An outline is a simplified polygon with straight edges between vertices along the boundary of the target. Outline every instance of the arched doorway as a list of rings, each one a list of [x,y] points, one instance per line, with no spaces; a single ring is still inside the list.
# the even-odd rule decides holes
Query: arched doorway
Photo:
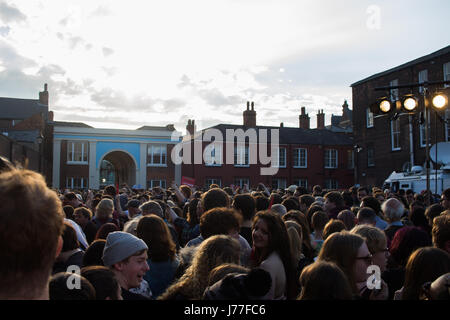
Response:
[[[136,183],[136,165],[135,161],[128,153],[121,151],[112,151],[105,155],[101,161],[100,166],[100,179],[99,184],[101,189],[102,188],[108,185],[117,185],[122,186],[124,183],[131,187]]]

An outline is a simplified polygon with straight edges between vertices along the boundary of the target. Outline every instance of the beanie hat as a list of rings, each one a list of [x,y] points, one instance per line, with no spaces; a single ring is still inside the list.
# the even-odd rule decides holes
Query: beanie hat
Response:
[[[125,232],[119,231],[109,233],[107,237],[102,259],[103,259],[104,265],[108,267],[125,259],[131,256],[137,252],[148,248],[144,241],[131,234]]]

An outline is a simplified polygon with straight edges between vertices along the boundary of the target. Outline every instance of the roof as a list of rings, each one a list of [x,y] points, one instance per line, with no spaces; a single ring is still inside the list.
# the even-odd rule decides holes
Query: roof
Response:
[[[43,112],[45,117],[48,112],[48,106],[39,103],[39,100],[35,99],[24,99],[10,98],[0,97],[0,119],[25,119],[30,117],[38,113]]]
[[[135,130],[148,130],[171,131],[175,131],[174,125],[173,124],[169,124],[165,126],[143,126]]]
[[[373,79],[392,73],[411,66],[430,60],[442,55],[450,53],[450,45],[430,54],[421,57],[401,65],[385,71],[376,74],[364,79],[354,83],[350,85],[352,87],[356,86]]]
[[[21,142],[35,142],[37,138],[38,136],[39,138],[39,131],[37,130],[23,130],[19,131],[9,131],[8,133],[8,137],[14,140]]]
[[[70,127],[78,127],[89,128],[93,128],[93,127],[88,125],[84,123],[76,122],[68,122],[58,121],[54,121],[49,123],[53,125],[53,126]]]
[[[306,129],[291,127],[282,127],[260,126],[255,127],[258,136],[259,132],[259,129],[264,129],[268,130],[275,129],[279,129],[279,144],[293,144],[334,146],[345,145],[353,145],[353,139],[347,135],[336,133],[326,129]],[[241,129],[245,132],[249,128],[242,125],[221,124],[202,130],[203,131],[210,129],[217,129],[222,132],[224,138],[226,138],[226,130],[230,129],[234,130]],[[270,144],[271,138],[270,131],[267,131],[267,139]]]

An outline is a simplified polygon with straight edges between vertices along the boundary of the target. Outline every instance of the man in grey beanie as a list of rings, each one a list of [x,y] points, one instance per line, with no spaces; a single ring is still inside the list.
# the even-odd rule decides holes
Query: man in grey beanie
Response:
[[[122,296],[124,300],[137,300],[148,299],[141,295],[130,292],[130,289],[139,287],[145,274],[149,269],[147,262],[148,257],[147,252],[148,248],[144,241],[131,234],[124,232],[118,231],[110,233],[107,237],[106,244],[103,253],[103,261],[105,266],[110,268],[114,273],[122,289]]]

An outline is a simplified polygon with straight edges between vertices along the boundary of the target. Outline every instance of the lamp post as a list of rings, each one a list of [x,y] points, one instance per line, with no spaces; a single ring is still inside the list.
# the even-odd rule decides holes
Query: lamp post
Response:
[[[426,204],[430,206],[430,174],[429,137],[429,131],[428,124],[430,117],[430,108],[433,107],[437,110],[444,110],[448,105],[448,101],[447,96],[440,92],[436,92],[431,100],[428,98],[429,94],[429,86],[437,86],[446,84],[450,84],[450,81],[436,81],[434,82],[425,82],[394,86],[382,87],[375,88],[375,91],[382,91],[403,88],[407,88],[412,91],[413,88],[422,87],[423,111],[425,126],[426,154]],[[395,112],[393,118],[397,118],[399,114],[404,113],[411,114],[416,112],[419,106],[418,100],[411,94],[407,94],[399,101],[391,101],[386,97],[380,98],[378,103],[375,106],[372,112],[384,114],[386,115]]]
[[[41,165],[42,159],[42,145],[44,140],[44,136],[43,138],[42,133],[39,133],[39,135],[36,139],[36,141],[38,144],[38,153],[39,157],[38,162],[38,169],[39,173],[43,173],[41,169],[42,163]]]

